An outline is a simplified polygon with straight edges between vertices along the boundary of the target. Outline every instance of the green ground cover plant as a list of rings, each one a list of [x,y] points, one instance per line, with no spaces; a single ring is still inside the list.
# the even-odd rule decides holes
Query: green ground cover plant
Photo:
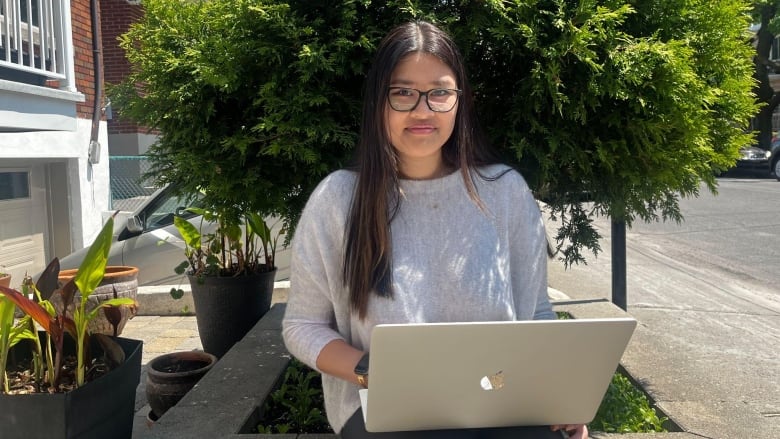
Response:
[[[333,433],[324,413],[324,401],[320,374],[297,360],[293,358],[285,372],[284,379],[279,389],[273,392],[266,401],[263,410],[263,423],[257,426],[257,432],[266,434],[277,433]]]
[[[620,373],[616,373],[612,380],[593,421],[588,426],[593,431],[601,431],[609,433],[638,433],[661,432],[667,431],[662,424],[668,419],[659,417],[642,391],[636,388],[629,379]]]

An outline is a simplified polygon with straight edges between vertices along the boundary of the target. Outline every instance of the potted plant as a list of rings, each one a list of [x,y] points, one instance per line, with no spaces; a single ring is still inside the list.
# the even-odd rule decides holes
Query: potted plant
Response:
[[[276,270],[274,261],[279,237],[284,231],[284,226],[273,231],[259,213],[249,213],[231,217],[227,212],[191,207],[186,210],[201,216],[201,226],[205,220],[216,223],[218,227],[211,233],[203,233],[201,227],[197,227],[182,217],[174,217],[174,223],[184,240],[186,260],[174,269],[179,274],[187,274],[190,282],[199,334],[204,350],[221,358],[270,308]],[[171,294],[179,298],[182,291],[174,289]]]
[[[142,341],[89,333],[89,323],[102,311],[113,324],[118,324],[121,315],[116,307],[137,305],[134,299],[126,298],[108,299],[92,310],[87,310],[87,299],[74,304],[77,294],[86,297],[98,286],[104,275],[113,226],[113,216],[107,222],[90,248],[76,275],[58,288],[59,263],[56,258],[49,264],[35,285],[29,277],[22,284],[22,291],[0,286],[0,418],[4,438],[52,437],[63,438],[111,437],[131,437],[136,387],[140,380]],[[17,306],[24,316],[15,322],[14,313]],[[59,298],[57,302],[43,299],[43,295]],[[67,308],[72,308],[72,317],[67,314]]]

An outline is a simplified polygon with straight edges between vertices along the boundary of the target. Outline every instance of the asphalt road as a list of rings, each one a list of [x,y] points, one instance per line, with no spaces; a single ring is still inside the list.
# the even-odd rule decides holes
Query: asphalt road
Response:
[[[629,349],[623,359],[631,374],[641,380],[645,388],[685,429],[707,437],[729,439],[777,437],[780,426],[780,259],[780,182],[767,178],[726,177],[719,180],[719,195],[714,196],[704,189],[698,198],[681,200],[680,205],[685,219],[684,223],[636,223],[626,233],[628,311],[641,323],[631,342],[647,349]],[[564,268],[562,263],[554,261],[549,264],[549,285],[576,299],[611,297],[610,219],[600,218],[595,223],[602,236],[602,254],[588,257],[588,264]]]
[[[703,188],[698,198],[682,199],[679,205],[685,220],[679,224],[674,222],[636,223],[626,232],[628,301],[629,305],[660,304],[668,300],[663,293],[664,279],[671,273],[685,274],[721,291],[731,299],[739,299],[761,306],[780,312],[780,183],[773,178],[750,178],[739,176],[719,179],[717,196]],[[585,296],[611,297],[610,222],[605,218],[598,218],[596,225],[603,238],[601,242],[602,252],[597,256],[586,254],[587,263],[564,270],[562,263],[552,262],[550,268],[563,290],[576,298],[580,289]],[[592,280],[584,284],[576,279],[584,275]],[[735,306],[743,308],[738,301]]]

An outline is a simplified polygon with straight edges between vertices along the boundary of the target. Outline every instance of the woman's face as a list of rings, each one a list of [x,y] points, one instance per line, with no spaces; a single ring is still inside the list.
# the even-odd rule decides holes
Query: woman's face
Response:
[[[401,112],[391,108],[388,101],[385,105],[385,119],[389,138],[399,157],[399,166],[403,177],[421,179],[438,177],[444,172],[442,158],[442,147],[453,133],[457,111],[457,105],[449,112],[434,112],[426,105],[426,96],[420,96],[419,104],[411,111]],[[453,71],[437,57],[426,53],[416,52],[403,57],[396,66],[391,76],[390,87],[402,87],[419,90],[424,92],[433,89],[458,89]],[[435,99],[441,100],[441,97],[430,96],[432,105]]]

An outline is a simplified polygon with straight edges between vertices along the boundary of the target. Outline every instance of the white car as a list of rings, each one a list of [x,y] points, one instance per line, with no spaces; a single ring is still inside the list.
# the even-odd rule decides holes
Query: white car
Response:
[[[197,227],[201,227],[202,218],[186,211],[188,206],[185,199],[175,195],[169,186],[157,191],[134,212],[127,214],[120,213],[115,220],[113,241],[109,254],[108,264],[134,266],[139,268],[138,281],[139,286],[152,285],[180,285],[189,283],[185,275],[177,275],[173,269],[185,260],[183,239],[173,224],[174,216],[178,215],[186,218]],[[286,248],[278,248],[276,254],[277,274],[275,280],[286,280],[289,276],[290,250]],[[60,259],[61,270],[79,267],[88,250],[84,248]],[[212,223],[203,223],[202,231],[206,233],[214,231],[216,225]],[[283,236],[279,238],[280,243],[284,240]]]

